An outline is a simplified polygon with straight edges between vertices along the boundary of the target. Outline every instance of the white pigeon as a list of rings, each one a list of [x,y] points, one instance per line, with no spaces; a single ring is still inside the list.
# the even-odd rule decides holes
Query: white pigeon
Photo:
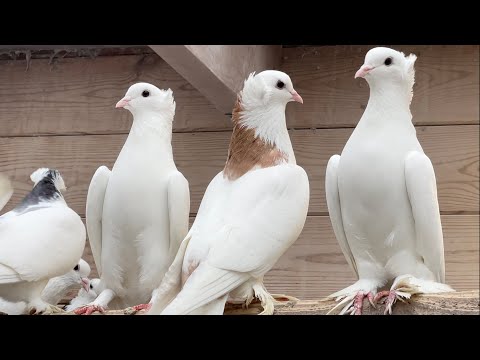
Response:
[[[172,126],[175,110],[175,103],[171,89],[161,90],[149,83],[137,83],[129,88],[125,97],[118,102],[116,107],[128,109],[133,115],[133,124],[128,137],[111,171],[104,166],[100,167],[93,176],[87,195],[86,220],[88,235],[96,266],[104,289],[95,301],[77,310],[77,314],[90,314],[94,311],[101,311],[108,306],[113,309],[120,309],[138,304],[140,309],[150,300],[153,290],[157,288],[173,260],[181,242],[188,232],[190,201],[188,180],[177,170],[172,153]]]
[[[332,310],[344,305],[341,313],[361,314],[364,297],[368,298],[372,305],[380,298],[387,296],[385,313],[390,313],[395,300],[409,298],[412,294],[454,291],[445,283],[444,246],[434,170],[430,159],[425,155],[417,137],[410,110],[410,105],[413,93],[415,55],[406,56],[402,53],[385,47],[372,48],[366,55],[365,63],[354,76],[365,78],[370,88],[370,97],[363,115],[340,155],[330,157],[326,171],[326,196],[329,213],[334,232],[347,261],[359,280],[352,285],[329,296],[340,302]],[[377,293],[377,289],[384,287],[393,281],[390,291]]]
[[[64,274],[74,267],[79,260],[83,252],[86,239],[86,231],[81,219],[66,203],[60,191],[66,190],[64,182],[58,171],[45,168],[40,168],[31,174],[30,178],[34,183],[33,189],[16,208],[0,217],[0,297],[9,302],[27,302],[27,312],[48,313],[60,310],[41,299],[42,292],[49,280],[54,277]]]
[[[85,260],[81,259],[80,260],[75,266],[75,267],[63,275],[50,279],[42,293],[42,299],[47,302],[53,305],[57,305],[68,293],[71,290],[80,284],[86,291],[89,291],[89,281],[88,277],[91,271],[89,264]]]
[[[79,290],[76,297],[72,299],[68,305],[65,308],[66,311],[69,312],[86,305],[95,300],[98,295],[101,291],[100,284],[100,279],[96,278],[90,280],[88,286],[88,290],[81,288]]]
[[[209,183],[194,223],[161,285],[154,293],[148,314],[222,314],[228,297],[235,302],[241,300],[248,305],[254,297],[259,298],[264,309],[262,314],[272,314],[274,310],[274,300],[263,285],[263,277],[273,266],[284,252],[295,242],[302,230],[306,219],[309,202],[309,182],[306,172],[297,164],[286,125],[285,109],[288,101],[304,102],[294,89],[290,77],[283,72],[268,70],[255,75],[251,74],[245,82],[243,90],[239,95],[232,117],[234,127],[225,168]]]

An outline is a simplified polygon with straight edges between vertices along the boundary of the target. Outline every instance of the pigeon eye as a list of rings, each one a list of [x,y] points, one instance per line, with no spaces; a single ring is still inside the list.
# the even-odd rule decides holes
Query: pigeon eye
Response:
[[[386,66],[390,66],[392,63],[392,59],[391,57],[387,57],[389,58],[385,59],[384,63]]]
[[[90,285],[90,289],[93,289],[93,285],[91,283]]]
[[[151,93],[147,90],[145,90],[142,92],[142,96],[144,97],[148,97],[150,94]]]
[[[79,265],[77,264],[74,268],[75,271],[78,271],[79,269]]]
[[[279,80],[276,85],[277,88],[279,89],[283,89],[285,85],[282,81]]]

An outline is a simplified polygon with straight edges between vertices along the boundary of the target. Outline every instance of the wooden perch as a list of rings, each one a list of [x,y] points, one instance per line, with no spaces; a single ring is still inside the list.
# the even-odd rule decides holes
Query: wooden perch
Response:
[[[393,306],[393,315],[479,315],[479,290],[473,291],[456,292],[448,293],[423,295],[413,296],[409,303],[398,302]],[[275,315],[324,315],[336,304],[332,301],[305,300],[301,300],[297,302],[291,301],[285,301],[275,306]],[[225,315],[253,315],[258,314],[261,310],[260,303],[252,303],[248,309],[242,309],[242,305],[227,305],[225,311]],[[382,315],[384,312],[384,305],[378,305],[377,309],[373,309],[366,299],[364,302],[364,315]],[[104,315],[124,315],[129,311],[121,310],[108,310]],[[69,315],[74,313],[62,313],[57,315]],[[141,315],[143,311],[136,314]]]

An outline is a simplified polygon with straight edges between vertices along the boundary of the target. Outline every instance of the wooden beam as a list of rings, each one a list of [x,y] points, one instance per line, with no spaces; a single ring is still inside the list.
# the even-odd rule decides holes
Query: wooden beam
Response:
[[[212,45],[208,46],[202,45],[150,45],[150,47],[174,69],[198,90],[219,110],[226,114],[231,113],[237,93],[241,88],[246,77],[253,71],[259,72],[268,69],[279,69],[281,57],[281,45]]]
[[[422,295],[413,296],[408,303],[397,302],[393,308],[393,315],[479,315],[479,290],[470,291]],[[282,301],[276,305],[274,315],[325,315],[337,304],[332,301],[313,300],[305,301]],[[255,302],[250,305],[248,309],[243,309],[241,305],[233,305],[227,304],[224,315],[256,315],[262,310],[259,302]],[[363,315],[380,315],[384,314],[385,306],[380,304],[375,309],[369,304],[367,300],[364,300]],[[129,315],[130,311],[128,308],[123,310],[107,310],[104,315]],[[54,314],[56,315],[74,315],[73,312]],[[145,311],[140,311],[135,315],[142,315]],[[100,315],[98,312],[94,315]]]

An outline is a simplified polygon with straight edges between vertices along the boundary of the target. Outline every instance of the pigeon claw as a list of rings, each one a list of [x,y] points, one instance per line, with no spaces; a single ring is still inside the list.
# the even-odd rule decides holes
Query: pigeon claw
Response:
[[[125,309],[124,313],[127,315],[133,315],[140,311],[144,310],[148,311],[151,308],[152,304],[148,303],[150,304],[142,304],[136,305],[132,307]]]
[[[343,306],[342,310],[340,311],[339,315],[349,314],[350,315],[362,315],[363,311],[363,301],[366,297],[370,303],[375,309],[374,301],[374,297],[372,292],[358,291],[358,292],[340,296],[335,300],[339,303],[330,310],[327,314],[333,313],[334,310],[339,308]]]
[[[374,301],[376,304],[379,300],[383,300],[381,303],[385,304],[385,308],[384,315],[388,315],[387,314],[391,315],[393,306],[396,303],[397,299],[404,301],[395,290],[392,290],[388,291],[384,291],[380,292],[375,296]]]
[[[90,315],[95,312],[105,313],[105,309],[101,306],[97,305],[87,305],[74,310],[74,313],[78,315]]]
[[[374,297],[372,293],[370,292],[366,293],[362,291],[361,291],[359,292],[358,292],[354,299],[352,307],[350,310],[350,314],[353,315],[362,315],[363,307],[363,302],[364,298],[367,298],[370,304],[375,308],[375,306],[373,302]]]

